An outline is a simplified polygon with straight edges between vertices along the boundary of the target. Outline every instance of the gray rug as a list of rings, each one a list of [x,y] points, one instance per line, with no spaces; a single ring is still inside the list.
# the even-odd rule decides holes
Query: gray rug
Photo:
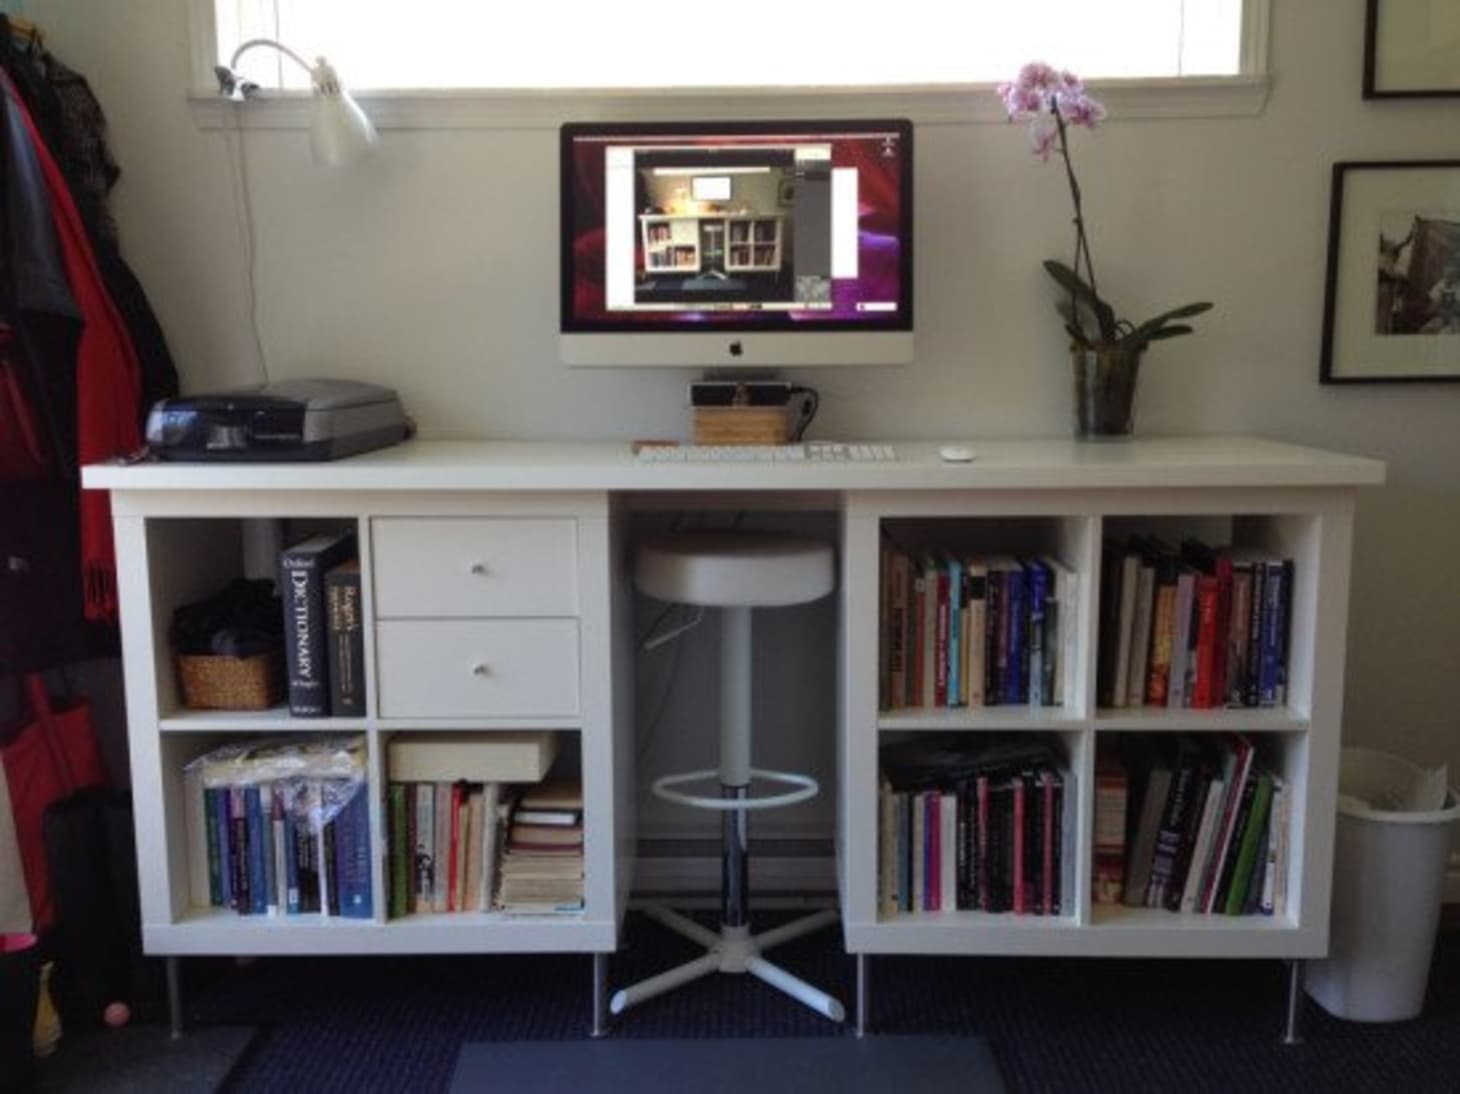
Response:
[[[255,1028],[240,1026],[193,1027],[180,1039],[173,1039],[167,1026],[139,1025],[118,1030],[66,1031],[55,1054],[37,1063],[34,1094],[84,1091],[88,1094],[209,1094],[217,1090],[254,1038]]]
[[[517,1094],[593,1094],[633,1090],[638,1094],[783,1094],[804,1094],[811,1090],[833,1090],[840,1094],[884,1094],[888,1091],[915,1089],[921,1094],[1001,1094],[1005,1090],[989,1048],[981,1037],[901,1037],[897,1036],[686,1040],[641,1040],[609,1037],[602,1040],[468,1043],[459,1052],[450,1088],[454,1094],[504,1090]]]

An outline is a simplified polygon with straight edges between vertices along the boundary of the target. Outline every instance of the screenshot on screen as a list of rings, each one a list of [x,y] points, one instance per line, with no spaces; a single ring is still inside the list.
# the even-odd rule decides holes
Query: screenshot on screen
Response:
[[[911,249],[911,125],[902,120],[834,122],[575,124],[562,129],[562,334],[713,335],[710,360],[737,343],[730,336],[766,334],[912,333]],[[795,363],[801,343],[781,341],[788,363]],[[813,341],[802,347],[815,357]]]

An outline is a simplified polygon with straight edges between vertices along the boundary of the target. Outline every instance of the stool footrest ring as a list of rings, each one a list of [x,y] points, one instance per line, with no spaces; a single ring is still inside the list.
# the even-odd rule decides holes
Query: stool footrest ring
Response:
[[[784,793],[753,798],[726,798],[683,793],[675,787],[719,778],[719,770],[712,769],[663,776],[653,782],[652,793],[659,798],[696,808],[725,812],[767,809],[786,806],[810,799],[819,793],[819,785],[816,779],[805,775],[751,768],[751,777],[797,788]]]

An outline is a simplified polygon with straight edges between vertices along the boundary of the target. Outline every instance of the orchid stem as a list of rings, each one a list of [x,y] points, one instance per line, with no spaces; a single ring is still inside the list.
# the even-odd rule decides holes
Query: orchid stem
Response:
[[[1073,169],[1068,147],[1067,126],[1057,104],[1051,104],[1050,110],[1056,122],[1059,141],[1059,151],[1065,167],[1074,210],[1073,222],[1076,228],[1076,244],[1074,270],[1078,278],[1082,255],[1087,272],[1092,296],[1099,300],[1098,287],[1085,229],[1082,206],[1082,193]],[[1078,316],[1076,295],[1071,289],[1071,305],[1072,315]],[[1101,336],[1106,335],[1102,329]]]

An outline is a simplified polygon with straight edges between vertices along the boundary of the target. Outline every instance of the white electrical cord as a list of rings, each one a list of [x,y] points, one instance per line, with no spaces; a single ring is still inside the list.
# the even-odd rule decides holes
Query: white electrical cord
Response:
[[[693,617],[685,623],[661,635],[649,637],[641,645],[641,650],[647,652],[658,648],[677,638],[700,624],[704,616],[704,607],[698,607]]]
[[[243,243],[245,264],[248,317],[256,352],[258,369],[264,384],[270,383],[269,369],[258,320],[258,306],[256,276],[255,229],[240,109],[240,102],[229,103],[232,139],[228,141],[229,156],[234,175],[235,189],[243,220]]]

